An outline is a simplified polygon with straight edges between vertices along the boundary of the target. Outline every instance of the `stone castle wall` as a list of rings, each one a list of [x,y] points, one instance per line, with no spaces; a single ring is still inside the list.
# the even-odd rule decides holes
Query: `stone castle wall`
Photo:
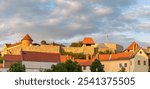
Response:
[[[23,52],[24,51],[30,51],[41,52],[54,53],[59,53],[60,51],[60,46],[44,45],[36,46],[31,45],[26,47],[23,47],[20,45],[16,46],[13,47],[9,48],[8,48],[4,50],[3,49],[1,53],[3,57],[5,55],[3,54],[17,55],[19,55],[22,49]]]
[[[63,50],[66,52],[79,53],[83,53],[83,48],[81,47],[63,47]]]
[[[60,51],[60,46],[56,46],[48,45],[41,45],[39,46],[33,46],[23,47],[22,50],[25,51],[30,51],[41,52],[54,53],[59,53]]]

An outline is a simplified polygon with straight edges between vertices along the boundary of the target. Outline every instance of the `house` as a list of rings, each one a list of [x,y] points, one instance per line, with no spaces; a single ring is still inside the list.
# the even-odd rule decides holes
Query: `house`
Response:
[[[20,62],[26,66],[26,71],[29,72],[38,72],[42,70],[43,69],[50,69],[52,65],[54,65],[60,62],[60,54],[56,53],[51,53],[35,52],[27,51],[23,51],[22,50],[21,55],[4,55],[4,59],[3,57],[4,61],[3,63],[4,67],[4,71],[7,71],[13,63],[18,62]]]
[[[135,41],[133,46],[133,42],[127,49],[127,51],[121,53],[113,54],[98,54],[90,60],[74,60],[76,61],[82,66],[82,70],[85,72],[90,72],[90,66],[95,59],[99,59],[104,66],[104,70],[107,72],[118,72],[123,66],[126,70],[126,72],[148,72],[149,70],[149,62],[148,58],[149,59],[147,55],[141,47],[140,47]],[[135,45],[137,46],[134,46]]]
[[[113,53],[118,53],[123,52],[123,46],[119,45],[120,44],[110,43],[97,43],[96,45],[95,43],[95,48],[97,48],[98,52],[104,52],[104,53],[108,51],[112,52]]]

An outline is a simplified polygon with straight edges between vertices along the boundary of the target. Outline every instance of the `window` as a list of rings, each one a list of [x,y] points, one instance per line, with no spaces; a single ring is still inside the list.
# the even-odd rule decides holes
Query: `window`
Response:
[[[138,61],[138,65],[140,65],[141,64],[139,59]]]
[[[83,66],[83,70],[86,70],[86,66]]]
[[[142,54],[142,51],[140,51],[140,54]]]
[[[86,44],[86,46],[91,46],[91,44]]]
[[[127,63],[124,63],[124,67],[127,67]]]
[[[120,62],[119,67],[122,67],[122,64]]]
[[[144,61],[144,65],[146,65],[146,61]]]

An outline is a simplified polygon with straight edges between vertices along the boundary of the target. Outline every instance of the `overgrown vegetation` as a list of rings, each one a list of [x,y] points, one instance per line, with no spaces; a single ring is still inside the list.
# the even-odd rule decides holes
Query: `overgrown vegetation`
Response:
[[[80,42],[75,42],[71,43],[70,47],[82,47],[82,41],[78,41]]]
[[[64,63],[59,63],[55,65],[53,65],[52,64],[51,69],[48,69],[44,71],[46,72],[82,72],[82,69],[80,65],[76,62],[70,61],[72,60],[68,60]]]
[[[9,72],[25,72],[26,68],[24,67],[26,66],[19,62],[16,63],[12,64],[9,69]]]
[[[78,53],[66,52],[63,50],[62,49],[60,53],[62,54],[60,55],[68,55],[75,58],[76,59],[85,59],[86,57],[87,56],[82,53]]]
[[[105,72],[104,69],[104,65],[102,65],[99,59],[95,59],[95,60],[90,67],[91,72]]]

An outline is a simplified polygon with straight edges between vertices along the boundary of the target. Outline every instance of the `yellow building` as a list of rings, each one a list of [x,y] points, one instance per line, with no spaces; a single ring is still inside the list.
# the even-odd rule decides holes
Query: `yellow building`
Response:
[[[96,45],[95,43],[95,48],[98,48],[99,53],[100,52],[104,52],[109,51],[113,53],[118,53],[123,52],[123,46],[119,45],[120,44],[110,43],[97,43]]]

